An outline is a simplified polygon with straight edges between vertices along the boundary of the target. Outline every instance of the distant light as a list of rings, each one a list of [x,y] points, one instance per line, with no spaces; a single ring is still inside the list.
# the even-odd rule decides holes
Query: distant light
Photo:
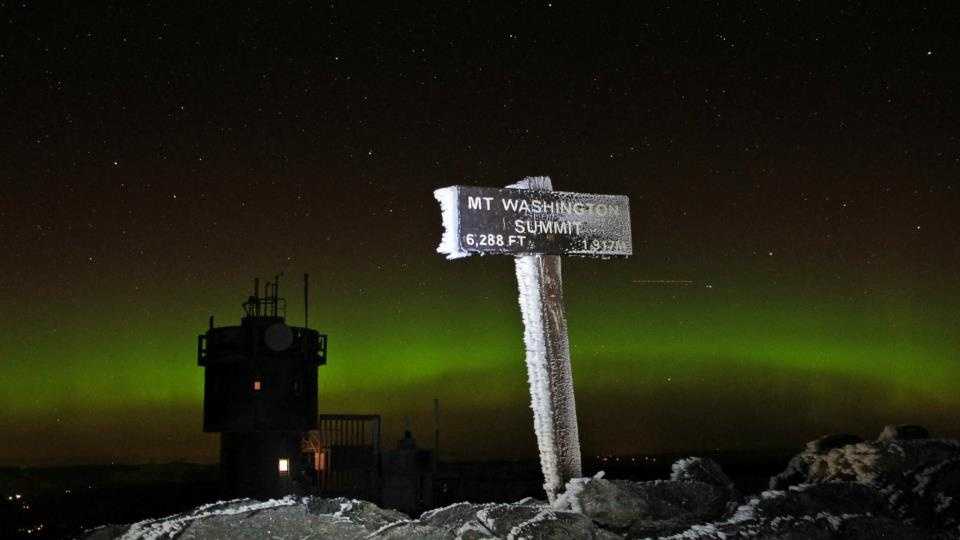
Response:
[[[278,460],[278,470],[281,475],[285,475],[289,473],[289,459],[283,458]]]
[[[262,388],[262,384],[260,380],[255,380],[253,383],[253,390],[256,391],[260,391]]]

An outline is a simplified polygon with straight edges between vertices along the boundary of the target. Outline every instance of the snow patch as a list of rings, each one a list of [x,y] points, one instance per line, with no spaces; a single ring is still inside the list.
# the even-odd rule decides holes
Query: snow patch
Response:
[[[523,540],[527,537],[521,536],[524,527],[530,526],[540,522],[557,520],[557,515],[551,510],[544,510],[532,518],[517,525],[511,529],[507,536],[507,540]]]
[[[819,512],[815,518],[824,520],[830,524],[830,528],[836,531],[840,530],[840,525],[843,525],[843,522],[852,519],[865,516],[867,514],[843,514],[837,515],[826,512]]]
[[[586,486],[590,481],[602,479],[605,473],[604,471],[600,471],[591,478],[578,478],[572,479],[567,482],[565,492],[558,496],[551,506],[557,510],[569,510],[579,513],[584,513],[581,498],[581,494]]]
[[[726,535],[720,531],[714,524],[705,524],[703,525],[693,525],[688,529],[680,533],[667,537],[667,540],[695,540],[707,537],[725,539]]]
[[[753,498],[746,505],[742,505],[737,508],[734,514],[726,523],[735,524],[752,520],[756,518],[756,507],[761,500],[757,498]]]
[[[769,499],[773,499],[783,497],[786,495],[786,492],[777,490],[767,490],[760,493],[760,498],[765,500]],[[755,500],[759,499],[752,499],[751,503]],[[797,491],[802,491],[798,489]]]
[[[933,479],[938,476],[941,471],[946,468],[955,464],[957,460],[956,459],[952,459],[935,464],[924,469],[917,473],[914,478],[916,483],[912,491],[918,495],[924,495]]]
[[[701,458],[693,457],[679,459],[672,464],[670,480],[677,481],[682,479],[681,477],[686,469],[694,465]]]
[[[386,524],[367,536],[367,538],[374,538],[380,536],[384,533],[392,528],[399,527],[399,526],[415,522],[412,520],[400,520]]]
[[[936,506],[934,511],[938,514],[943,512],[953,503],[953,498],[942,493],[937,493],[935,497]]]
[[[443,512],[459,507],[466,505],[468,506],[472,503],[466,502],[458,502],[442,507],[432,509],[422,513],[419,519],[421,521],[428,521],[438,513]]]
[[[340,509],[332,514],[335,517],[344,517],[344,514],[351,511],[354,507],[354,500],[348,500],[350,501],[340,502]]]
[[[483,522],[479,518],[481,514],[477,514],[478,520],[470,520],[463,524],[455,533],[455,538],[464,538],[468,533],[472,532],[476,533],[482,537],[495,537],[493,531]]]

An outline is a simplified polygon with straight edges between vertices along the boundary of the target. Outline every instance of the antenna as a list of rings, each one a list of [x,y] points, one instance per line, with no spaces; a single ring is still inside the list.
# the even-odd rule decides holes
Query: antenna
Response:
[[[254,278],[254,292],[253,296],[254,300],[254,315],[259,316],[260,305],[259,304],[259,278]]]
[[[304,281],[303,295],[304,301],[304,328],[308,328],[308,313],[309,305],[308,301],[309,289],[309,274],[305,273],[303,277]]]

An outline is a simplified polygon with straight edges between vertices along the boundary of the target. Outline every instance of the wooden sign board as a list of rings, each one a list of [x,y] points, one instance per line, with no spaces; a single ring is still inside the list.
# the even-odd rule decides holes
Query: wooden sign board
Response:
[[[452,258],[464,257],[474,253],[521,255],[535,254],[604,257],[633,255],[628,197],[621,195],[603,195],[568,192],[461,186],[451,186],[434,191],[442,207],[445,232],[438,251]]]

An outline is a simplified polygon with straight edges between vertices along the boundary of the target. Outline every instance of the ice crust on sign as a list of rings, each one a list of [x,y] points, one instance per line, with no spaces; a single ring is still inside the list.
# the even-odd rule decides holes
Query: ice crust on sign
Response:
[[[603,216],[590,212],[579,214],[571,214],[559,213],[545,215],[565,219],[574,220],[580,222],[580,231],[578,235],[588,240],[602,238],[607,240],[622,241],[628,246],[627,253],[633,253],[631,225],[627,202],[623,212],[618,215],[607,215]],[[552,191],[559,201],[569,201],[574,202],[581,201],[586,197],[593,205],[608,204],[611,196],[605,195]],[[573,247],[565,255],[592,256],[607,258],[612,255],[624,255],[617,250],[610,252],[602,250],[584,249]],[[513,189],[519,184],[506,186]],[[539,214],[530,214],[531,219]],[[625,196],[617,196],[623,199],[628,200]],[[530,189],[545,190],[539,187]]]
[[[434,197],[440,203],[444,230],[437,252],[447,255],[447,259],[454,259],[466,257],[471,254],[461,249],[459,240],[460,232],[460,226],[458,202],[458,189],[455,185],[450,187],[441,188],[434,191]]]
[[[562,309],[562,298],[557,302],[545,302],[541,295],[546,290],[562,291],[561,283],[542,283],[543,279],[550,274],[544,272],[543,265],[559,264],[559,258],[551,256],[518,256],[515,260],[520,306],[523,318],[527,368],[534,422],[545,483],[544,488],[551,502],[562,488],[566,480],[581,476],[581,457],[565,315]],[[508,188],[550,190],[552,186],[549,177],[529,177]],[[553,326],[548,330],[553,341],[547,342],[548,325]],[[560,279],[559,266],[555,274]]]

